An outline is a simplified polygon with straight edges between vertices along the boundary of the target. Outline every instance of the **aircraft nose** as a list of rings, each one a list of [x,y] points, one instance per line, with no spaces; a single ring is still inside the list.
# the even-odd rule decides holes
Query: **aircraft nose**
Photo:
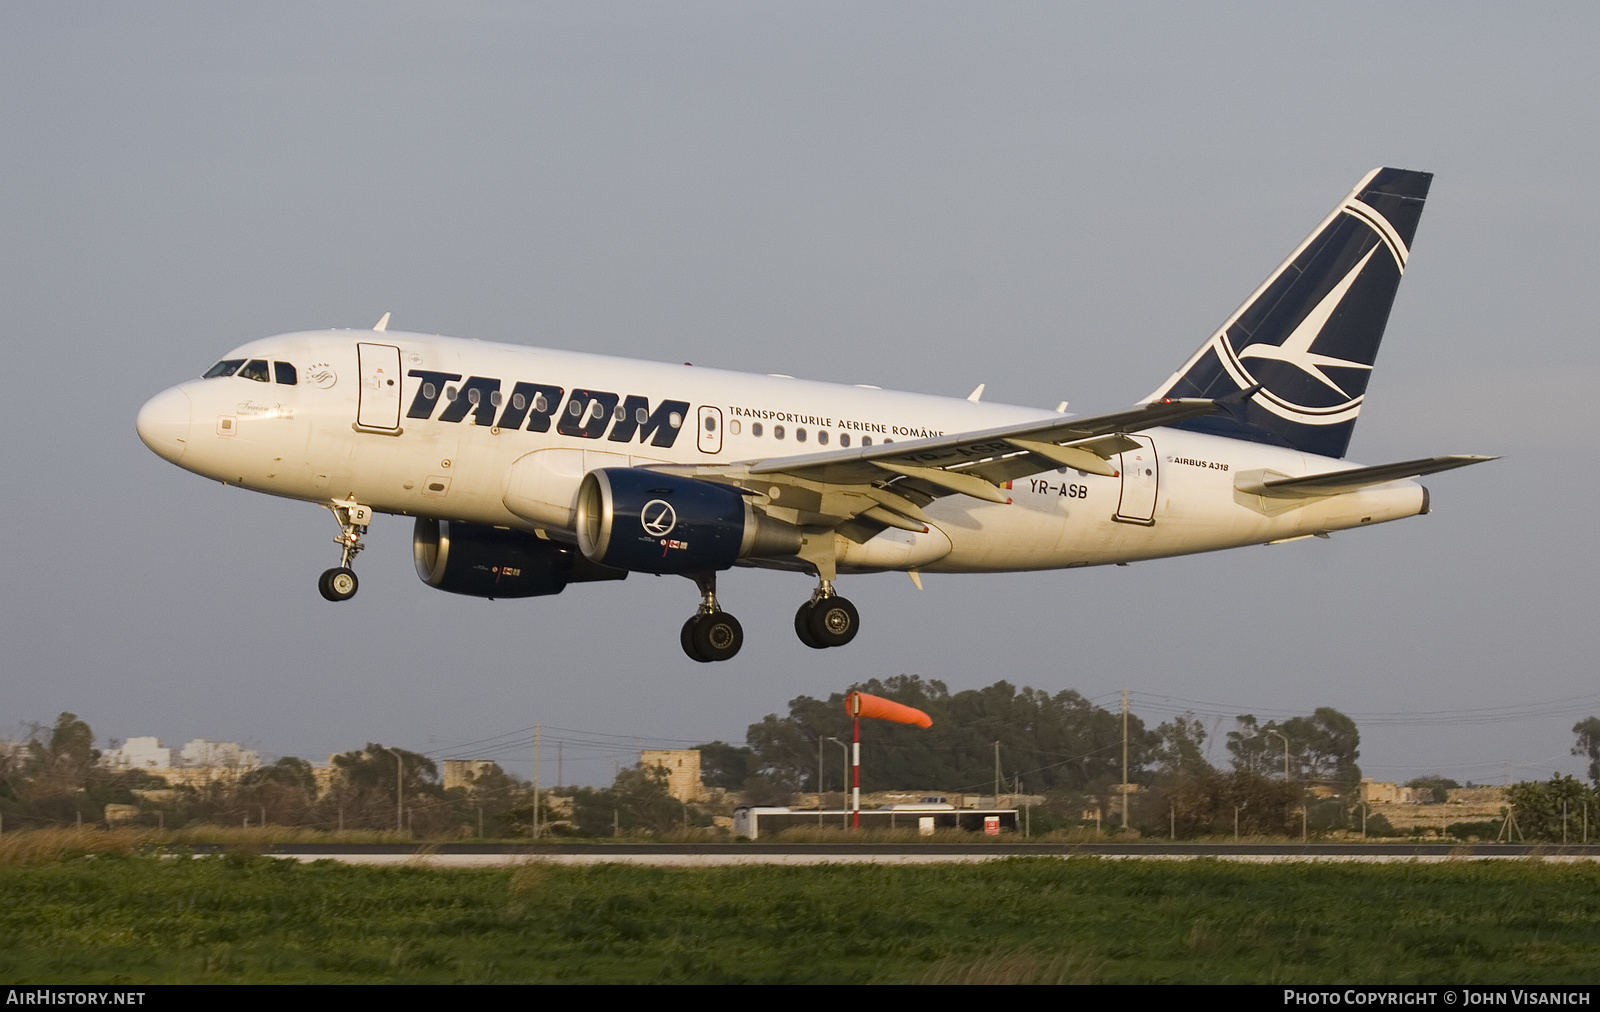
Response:
[[[192,412],[190,399],[185,391],[174,386],[151,398],[138,412],[136,427],[141,440],[157,455],[172,463],[178,463],[187,448]]]

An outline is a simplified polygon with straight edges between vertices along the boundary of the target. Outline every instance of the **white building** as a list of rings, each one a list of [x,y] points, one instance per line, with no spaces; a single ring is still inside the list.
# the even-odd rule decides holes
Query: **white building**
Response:
[[[134,737],[126,740],[122,747],[105,751],[102,757],[102,764],[119,770],[167,768],[172,766],[172,750],[163,746],[157,737]]]

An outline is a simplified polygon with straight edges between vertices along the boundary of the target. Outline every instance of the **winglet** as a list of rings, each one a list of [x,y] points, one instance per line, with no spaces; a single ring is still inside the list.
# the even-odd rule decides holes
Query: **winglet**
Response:
[[[376,332],[385,332],[391,315],[391,312],[385,312],[378,322],[371,328]]]

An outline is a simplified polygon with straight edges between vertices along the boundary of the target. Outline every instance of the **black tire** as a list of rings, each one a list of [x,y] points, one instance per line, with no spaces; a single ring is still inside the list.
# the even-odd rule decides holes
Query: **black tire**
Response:
[[[347,600],[355,595],[359,587],[359,582],[354,571],[348,568],[340,567],[325,571],[320,577],[318,583],[319,592],[328,601],[337,602]]]
[[[794,627],[797,636],[803,644],[814,649],[824,649],[826,645],[816,639],[811,630],[811,622],[813,607],[812,602],[806,602],[800,606],[795,616]]]
[[[703,663],[707,662],[708,658],[699,653],[696,646],[694,633],[700,616],[696,615],[688,619],[683,625],[680,635],[680,644],[685,654],[692,660]]]
[[[705,660],[713,662],[729,660],[742,648],[743,638],[742,627],[736,618],[727,613],[718,611],[708,615],[696,616],[692,635],[694,646]]]
[[[824,647],[836,647],[846,645],[854,639],[859,629],[859,615],[854,605],[845,598],[835,596],[821,600],[812,605],[808,626],[813,637]]]

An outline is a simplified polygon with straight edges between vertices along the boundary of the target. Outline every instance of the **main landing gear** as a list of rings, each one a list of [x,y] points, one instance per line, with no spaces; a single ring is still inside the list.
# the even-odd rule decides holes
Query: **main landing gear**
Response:
[[[794,624],[795,632],[802,643],[815,649],[843,646],[851,642],[859,630],[859,616],[856,608],[849,600],[837,595],[830,580],[823,579],[811,599],[800,607],[795,616]]]
[[[326,571],[318,578],[318,590],[325,599],[336,602],[350,599],[358,590],[359,582],[352,568],[354,558],[364,547],[360,540],[370,524],[372,513],[371,508],[357,503],[350,497],[343,501],[334,501],[328,506],[342,530],[334,542],[342,548],[341,566]]]
[[[702,595],[702,602],[698,613],[685,622],[680,635],[680,643],[687,656],[699,662],[727,661],[738,653],[743,643],[742,627],[736,618],[720,609],[716,599],[715,576],[713,572],[691,575]]]
[[[695,661],[708,662],[728,660],[738,653],[743,643],[743,630],[737,619],[722,610],[716,599],[715,573],[691,574],[702,594],[702,602],[698,613],[685,622],[680,633],[680,643],[686,655]],[[811,599],[800,607],[795,617],[794,628],[802,643],[815,649],[843,646],[855,639],[860,622],[857,610],[850,601],[836,594],[831,581],[823,579]]]

